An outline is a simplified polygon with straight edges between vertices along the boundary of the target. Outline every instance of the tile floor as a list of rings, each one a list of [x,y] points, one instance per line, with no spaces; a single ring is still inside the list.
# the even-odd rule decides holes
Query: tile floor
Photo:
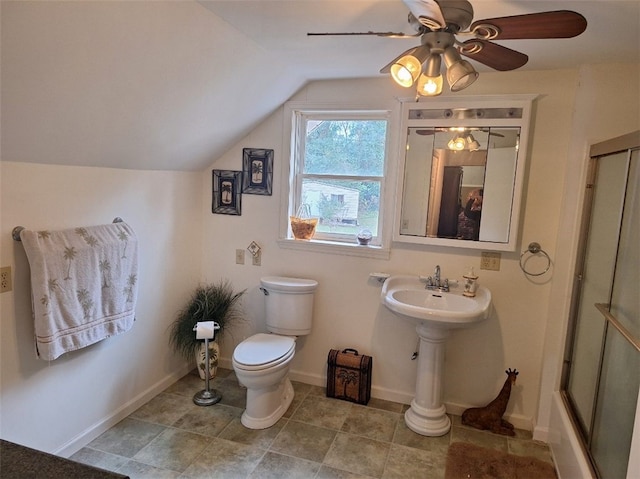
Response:
[[[294,382],[295,398],[284,418],[271,428],[259,431],[245,429],[239,421],[244,407],[245,390],[238,385],[233,371],[221,369],[210,385],[222,393],[224,399],[214,406],[200,407],[193,404],[192,395],[204,388],[204,382],[194,373],[188,374],[72,456],[74,460],[128,475],[132,478],[302,478],[349,478],[443,478],[448,445],[454,441],[465,441],[517,454],[532,456],[552,462],[547,445],[531,440],[531,433],[518,430],[514,439],[461,426],[459,417],[452,417],[453,427],[446,436],[434,438],[421,436],[408,429],[402,418],[407,405],[374,399],[364,406],[326,397],[324,388]]]

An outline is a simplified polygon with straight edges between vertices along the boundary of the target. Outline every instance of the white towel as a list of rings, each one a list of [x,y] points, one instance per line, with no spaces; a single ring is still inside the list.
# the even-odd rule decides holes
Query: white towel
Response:
[[[20,235],[30,266],[33,310],[35,329],[36,352],[41,359],[52,360],[64,353],[88,346],[108,337],[123,333],[132,327],[135,317],[135,307],[137,298],[138,256],[137,239],[132,228],[124,222],[113,224],[57,231],[34,231],[22,230]]]

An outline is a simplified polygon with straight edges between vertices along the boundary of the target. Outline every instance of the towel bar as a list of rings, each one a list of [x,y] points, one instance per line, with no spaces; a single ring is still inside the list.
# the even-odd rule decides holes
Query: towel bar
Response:
[[[21,226],[17,226],[13,228],[12,233],[12,237],[14,241],[18,241],[19,242],[21,241],[20,234],[25,228],[26,227]],[[118,217],[117,217],[113,219],[112,223],[119,223],[123,222],[122,218]]]

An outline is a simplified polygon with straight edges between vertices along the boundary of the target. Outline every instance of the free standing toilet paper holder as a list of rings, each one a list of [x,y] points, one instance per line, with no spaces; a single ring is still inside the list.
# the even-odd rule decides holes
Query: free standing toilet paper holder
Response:
[[[209,352],[208,344],[210,339],[213,340],[215,336],[215,330],[220,329],[220,327],[218,323],[213,322],[212,338],[204,337],[205,347],[205,389],[198,392],[193,396],[193,401],[196,405],[203,406],[208,406],[216,404],[222,399],[222,395],[215,389],[210,389],[210,375]],[[196,336],[198,336],[198,323],[194,326],[193,331],[196,332]]]

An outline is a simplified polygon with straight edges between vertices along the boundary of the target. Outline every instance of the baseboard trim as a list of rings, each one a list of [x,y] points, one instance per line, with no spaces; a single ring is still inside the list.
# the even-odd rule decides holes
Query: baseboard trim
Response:
[[[118,408],[112,413],[80,433],[52,453],[56,455],[67,458],[76,452],[123,419],[178,380],[188,373],[194,367],[191,365],[185,365],[184,367],[168,375]]]

